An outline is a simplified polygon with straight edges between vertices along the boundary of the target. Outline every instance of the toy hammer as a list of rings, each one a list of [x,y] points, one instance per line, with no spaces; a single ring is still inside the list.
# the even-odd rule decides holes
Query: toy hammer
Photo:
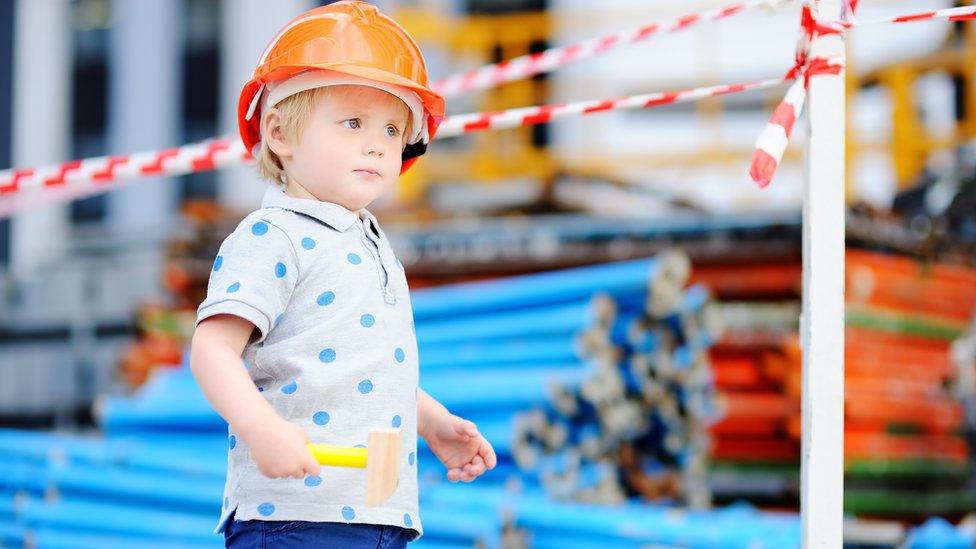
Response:
[[[397,487],[399,479],[401,440],[400,429],[377,429],[369,432],[367,448],[349,447],[310,443],[308,447],[313,456],[321,465],[366,468],[366,507],[380,506],[391,496]]]

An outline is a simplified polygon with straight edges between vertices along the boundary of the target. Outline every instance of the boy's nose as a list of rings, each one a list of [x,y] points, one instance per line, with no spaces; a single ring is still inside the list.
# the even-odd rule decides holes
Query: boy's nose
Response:
[[[384,146],[382,142],[382,139],[374,136],[369,136],[366,140],[363,147],[364,153],[368,155],[383,156],[384,152]]]

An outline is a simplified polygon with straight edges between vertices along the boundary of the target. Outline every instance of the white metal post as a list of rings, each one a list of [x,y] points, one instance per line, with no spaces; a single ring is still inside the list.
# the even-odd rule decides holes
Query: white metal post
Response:
[[[828,74],[811,77],[808,97],[807,160],[803,208],[803,268],[802,313],[800,327],[803,356],[801,493],[802,541],[805,548],[842,548],[843,530],[844,355],[845,175],[845,95],[844,76]],[[842,35],[827,35],[815,39],[811,46],[810,57],[824,57],[842,60],[846,52]],[[821,19],[836,20],[841,17],[841,0],[819,0],[816,6]]]
[[[13,85],[12,166],[40,166],[65,160],[70,154],[70,77],[71,57],[69,24],[71,7],[69,0],[53,0],[33,1],[22,0],[15,3]],[[60,203],[31,209],[13,217],[11,228],[11,247],[10,270],[15,278],[26,279],[36,274],[39,269],[60,259],[66,251],[69,229],[67,208]]]

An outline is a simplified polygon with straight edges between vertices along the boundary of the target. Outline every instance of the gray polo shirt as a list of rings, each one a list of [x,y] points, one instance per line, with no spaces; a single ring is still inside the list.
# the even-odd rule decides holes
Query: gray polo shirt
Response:
[[[215,532],[222,532],[227,517],[236,509],[236,520],[293,520],[393,525],[422,531],[419,515],[416,462],[418,355],[405,272],[374,217],[364,210],[361,217],[337,204],[289,197],[273,186],[264,195],[262,208],[248,215],[223,242],[212,267],[206,300],[199,306],[197,322],[217,314],[230,314],[249,320],[258,330],[243,352],[243,361],[251,378],[279,416],[304,428],[312,442],[365,447],[371,429],[395,427],[402,430],[401,470],[398,489],[381,507],[365,508],[365,468],[323,467],[320,477],[273,479],[263,476],[251,458],[246,444],[230,429],[228,443],[228,467],[222,513]]]

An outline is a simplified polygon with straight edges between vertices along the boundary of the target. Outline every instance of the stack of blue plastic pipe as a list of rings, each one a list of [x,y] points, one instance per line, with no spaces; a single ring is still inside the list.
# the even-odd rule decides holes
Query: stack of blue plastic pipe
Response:
[[[210,533],[220,504],[223,476],[221,453],[224,440],[211,437],[188,441],[183,447],[146,437],[107,440],[0,430],[0,463],[4,472],[0,486],[0,539],[4,546],[61,547],[155,547],[220,547],[223,541]],[[538,488],[527,487],[519,493],[486,484],[453,484],[442,482],[422,485],[421,507],[426,533],[416,547],[503,547],[503,541],[524,542],[533,547],[621,547],[650,544],[680,547],[796,547],[799,520],[793,515],[766,515],[746,507],[707,512],[685,512],[660,506],[640,505],[601,506],[553,501]]]
[[[941,517],[934,517],[929,519],[922,525],[916,528],[909,534],[906,546],[910,549],[970,549],[976,546],[976,515],[970,515],[968,521],[955,527]]]
[[[456,413],[474,420],[499,451],[501,465],[472,484],[450,484],[443,479],[444,468],[426,451],[420,452],[421,508],[426,534],[416,547],[494,547],[523,542],[535,547],[630,547],[636,545],[696,547],[796,547],[799,541],[799,524],[796,515],[769,515],[744,507],[715,511],[682,511],[670,507],[629,502],[614,507],[556,501],[512,464],[512,422],[519,413],[553,403],[553,387],[577,387],[591,379],[593,363],[587,356],[587,334],[599,333],[620,340],[620,314],[606,314],[606,295],[624,308],[643,308],[653,300],[649,281],[666,279],[661,260],[646,259],[418,291],[413,297],[421,357],[421,385]],[[210,533],[220,508],[226,453],[226,425],[208,406],[186,368],[162,371],[131,398],[105,397],[98,405],[101,434],[85,436],[0,430],[0,545],[43,547],[219,547],[223,539]],[[505,487],[515,479],[522,491],[513,493]],[[646,335],[636,331],[632,344],[639,346]]]
[[[415,293],[414,307],[421,362],[421,385],[456,414],[472,419],[492,442],[501,460],[495,478],[502,479],[516,470],[511,447],[516,417],[523,411],[551,402],[553,386],[579,386],[586,378],[591,367],[582,337],[584,333],[607,329],[613,319],[613,311],[606,309],[607,301],[634,302],[639,306],[647,299],[649,283],[664,271],[666,262],[655,258],[629,261],[437,288]]]
[[[684,289],[689,273],[688,259],[672,251],[657,257],[639,292],[603,296],[601,320],[577,334],[577,347],[586,365],[578,379],[552,381],[549,403],[518,416],[514,425],[513,456],[523,470],[538,477],[551,496],[589,502],[618,503],[635,493],[651,499],[678,499],[699,509],[710,504],[706,480],[707,424],[714,415],[712,379],[707,353],[713,337],[703,317],[709,292],[700,285]]]

